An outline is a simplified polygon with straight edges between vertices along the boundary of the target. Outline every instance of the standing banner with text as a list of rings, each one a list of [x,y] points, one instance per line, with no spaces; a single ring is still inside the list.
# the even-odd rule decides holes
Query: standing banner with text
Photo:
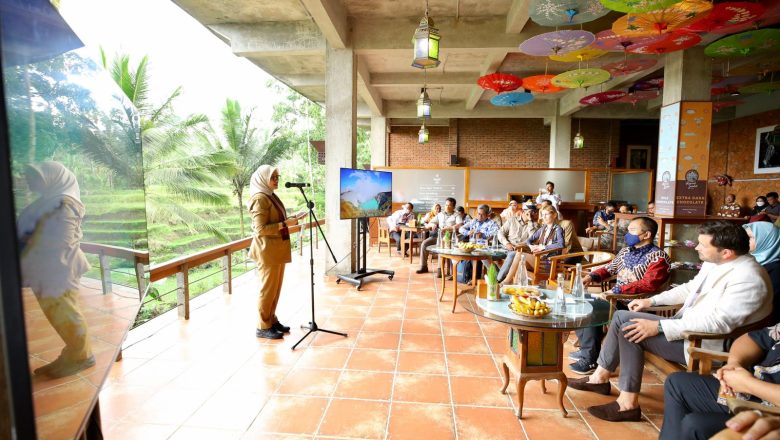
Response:
[[[659,137],[658,160],[656,176],[655,201],[655,214],[660,215],[673,216],[675,204],[675,180],[677,165],[680,111],[680,103],[675,103],[661,108],[659,127]]]

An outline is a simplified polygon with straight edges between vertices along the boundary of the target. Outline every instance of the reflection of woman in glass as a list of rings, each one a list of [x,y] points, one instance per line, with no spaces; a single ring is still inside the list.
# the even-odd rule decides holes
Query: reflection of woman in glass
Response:
[[[42,374],[52,377],[61,377],[70,375],[94,365],[96,360],[92,354],[86,321],[79,307],[79,279],[90,267],[80,247],[81,225],[86,210],[80,199],[79,185],[73,173],[58,162],[48,161],[38,164],[29,164],[25,170],[26,180],[31,191],[41,196],[22,211],[18,219],[23,285],[33,291],[45,316],[66,344],[56,360],[35,370],[35,374]]]

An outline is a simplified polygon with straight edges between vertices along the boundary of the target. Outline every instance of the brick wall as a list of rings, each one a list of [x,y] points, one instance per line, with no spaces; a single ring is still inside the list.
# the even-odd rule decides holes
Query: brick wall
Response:
[[[459,154],[461,166],[480,167],[543,168],[547,167],[549,162],[549,144],[550,128],[545,126],[542,119],[459,119]]]
[[[578,150],[570,150],[570,168],[605,168],[615,163],[620,151],[620,121],[616,120],[586,119],[580,120],[573,119],[571,128],[572,140],[580,128],[585,141],[585,148]],[[604,200],[606,196],[606,186],[604,192],[603,198],[596,200]]]
[[[768,174],[754,174],[756,130],[761,127],[780,125],[780,109],[729,121],[714,125],[711,136],[708,190],[708,213],[714,213],[723,202],[728,193],[736,194],[738,203],[745,207],[753,207],[756,196],[763,195],[771,191],[780,191],[780,173]],[[732,186],[719,187],[714,179],[714,175],[725,174],[732,176],[735,180]]]

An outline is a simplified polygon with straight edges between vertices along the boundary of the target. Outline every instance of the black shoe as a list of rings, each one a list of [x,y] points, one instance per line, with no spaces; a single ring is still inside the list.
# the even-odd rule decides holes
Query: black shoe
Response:
[[[417,274],[421,274],[428,273],[428,269],[426,268],[421,268],[417,270],[416,271]]]
[[[261,338],[276,340],[283,338],[283,334],[273,328],[267,329],[256,329],[256,337]]]
[[[597,367],[597,363],[585,358],[581,358],[576,362],[570,364],[571,371],[577,374],[584,375],[590,375],[595,371]]]
[[[281,333],[289,333],[290,331],[290,327],[282,324],[279,322],[274,323],[271,328]]]

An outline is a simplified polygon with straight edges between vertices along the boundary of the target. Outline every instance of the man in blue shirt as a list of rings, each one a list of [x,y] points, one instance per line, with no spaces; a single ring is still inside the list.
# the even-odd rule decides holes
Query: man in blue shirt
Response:
[[[477,240],[486,240],[495,236],[499,228],[496,222],[488,218],[490,211],[490,207],[484,203],[478,206],[476,217],[462,226],[458,231],[460,234],[469,238],[473,237]]]
[[[615,212],[618,206],[613,202],[608,202],[605,208],[596,212],[593,218],[592,225],[591,227],[586,228],[586,233],[590,233],[597,230],[607,230],[612,229],[612,226],[608,223],[615,220]]]

